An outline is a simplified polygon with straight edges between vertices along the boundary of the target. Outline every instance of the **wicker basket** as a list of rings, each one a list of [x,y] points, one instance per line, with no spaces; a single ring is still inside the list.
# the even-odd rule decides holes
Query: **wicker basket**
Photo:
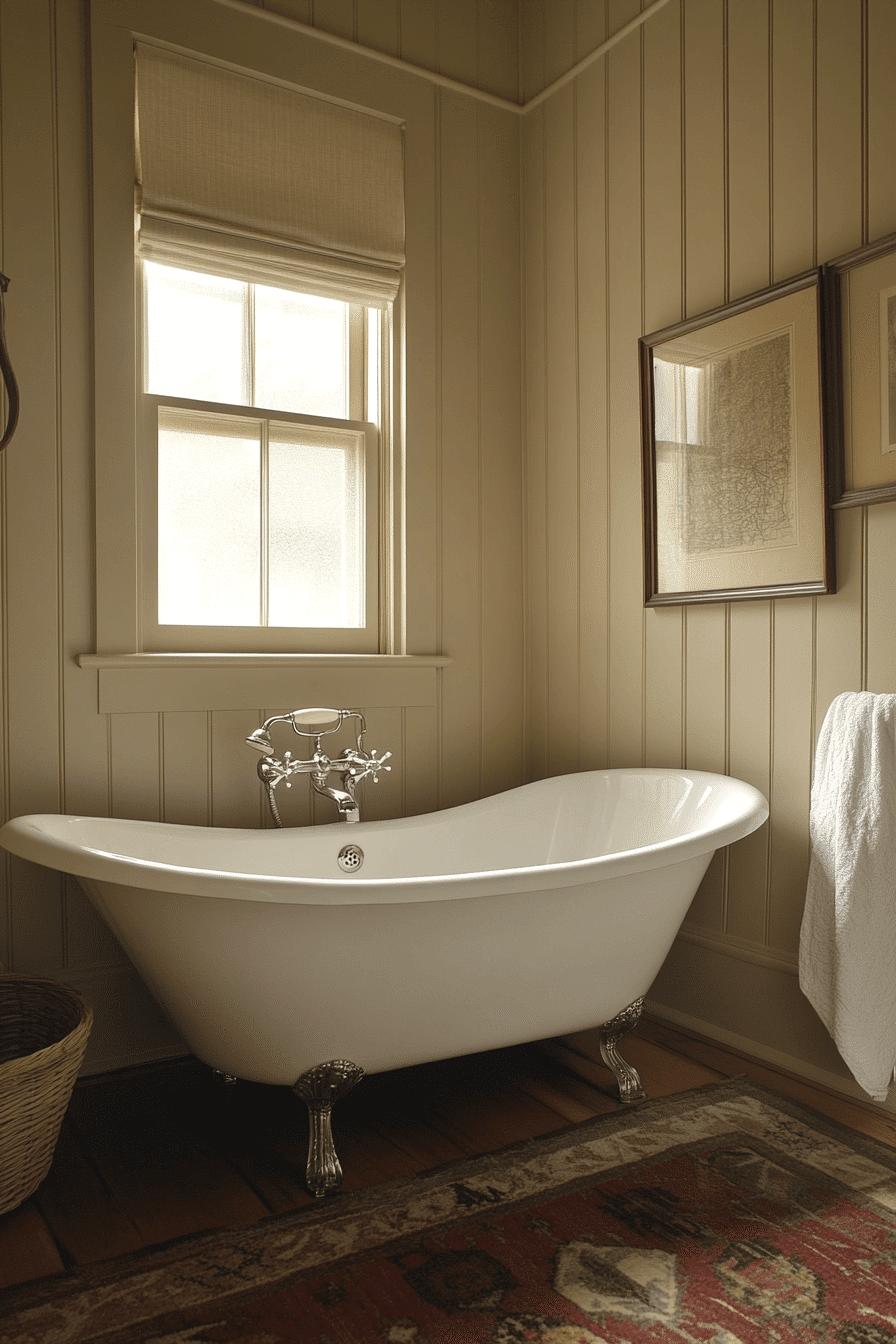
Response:
[[[14,1208],[31,1195],[49,1171],[62,1121],[82,1062],[94,1013],[73,990],[52,980],[21,975],[0,974],[0,1215]]]

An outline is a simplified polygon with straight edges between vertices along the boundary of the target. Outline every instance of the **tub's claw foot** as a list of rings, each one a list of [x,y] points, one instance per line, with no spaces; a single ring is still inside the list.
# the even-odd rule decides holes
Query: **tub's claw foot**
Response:
[[[302,1075],[293,1086],[293,1090],[306,1104],[309,1114],[309,1143],[306,1173],[306,1183],[311,1193],[318,1198],[338,1190],[342,1184],[343,1174],[332,1140],[331,1113],[333,1104],[355,1086],[363,1076],[363,1069],[347,1060],[334,1060],[314,1067]]]
[[[643,1008],[643,998],[639,998],[601,1027],[599,1033],[600,1054],[605,1064],[613,1073],[617,1081],[620,1101],[625,1105],[647,1099],[637,1070],[621,1057],[617,1048],[619,1041],[638,1024]]]

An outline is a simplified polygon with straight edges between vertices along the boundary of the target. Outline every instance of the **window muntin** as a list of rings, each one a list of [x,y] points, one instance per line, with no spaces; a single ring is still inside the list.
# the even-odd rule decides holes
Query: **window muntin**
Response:
[[[377,437],[373,420],[380,420],[383,316],[379,309],[144,261],[144,421],[146,441],[144,646],[148,648],[340,648],[339,638],[358,651],[377,648]]]

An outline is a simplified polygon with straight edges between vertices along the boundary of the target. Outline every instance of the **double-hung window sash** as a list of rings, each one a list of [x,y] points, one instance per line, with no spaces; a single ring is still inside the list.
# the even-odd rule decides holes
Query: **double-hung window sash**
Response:
[[[146,649],[316,649],[369,652],[379,647],[379,573],[383,440],[390,434],[390,319],[404,260],[402,131],[396,123],[155,46],[137,43],[137,253],[141,271],[144,641]]]

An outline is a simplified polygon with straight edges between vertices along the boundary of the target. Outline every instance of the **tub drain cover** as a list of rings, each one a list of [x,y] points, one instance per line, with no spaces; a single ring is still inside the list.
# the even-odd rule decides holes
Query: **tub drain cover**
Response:
[[[337,857],[337,862],[342,870],[348,872],[353,872],[360,868],[364,860],[364,854],[362,849],[358,846],[354,844],[348,844],[341,849]]]

